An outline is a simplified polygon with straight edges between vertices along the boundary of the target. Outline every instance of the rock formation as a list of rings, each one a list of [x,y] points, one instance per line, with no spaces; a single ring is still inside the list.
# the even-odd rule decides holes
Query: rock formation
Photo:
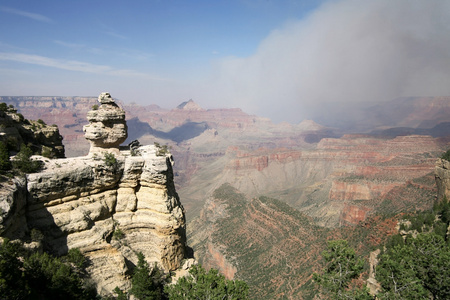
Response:
[[[56,125],[49,126],[42,120],[35,121],[27,120],[21,114],[16,111],[12,105],[8,107],[5,103],[1,103],[0,112],[0,141],[8,145],[9,151],[19,151],[22,144],[28,145],[32,149],[34,153],[42,155],[51,158],[60,158],[64,157],[64,147],[62,143],[63,138],[62,138]]]
[[[441,201],[445,197],[450,200],[450,162],[444,159],[438,159],[436,163],[435,172],[434,172],[438,192],[437,196],[439,201]]]
[[[99,96],[98,101],[101,105],[96,107],[87,113],[87,118],[90,123],[82,128],[85,133],[85,138],[90,141],[91,145],[90,149],[90,153],[100,152],[107,148],[110,151],[115,149],[118,154],[119,145],[125,141],[127,137],[127,127],[125,119],[125,111],[120,108],[114,101],[109,93],[103,93]]]
[[[8,189],[2,189],[0,201],[0,236],[12,238],[25,238],[33,229],[44,233],[44,238],[41,242],[46,250],[59,255],[64,254],[71,248],[78,248],[87,256],[91,263],[88,270],[95,283],[100,294],[107,295],[117,286],[123,290],[129,288],[128,273],[137,262],[137,253],[142,252],[150,265],[156,264],[166,272],[173,271],[179,268],[185,256],[185,245],[186,241],[184,209],[180,202],[174,186],[172,165],[173,161],[169,152],[162,151],[155,146],[141,146],[133,151],[119,151],[118,146],[126,137],[126,126],[123,111],[115,104],[110,95],[104,93],[98,98],[102,105],[88,113],[89,125],[85,126],[86,137],[91,143],[90,155],[83,157],[47,160],[43,171],[39,173],[27,174],[23,182],[19,180]]]

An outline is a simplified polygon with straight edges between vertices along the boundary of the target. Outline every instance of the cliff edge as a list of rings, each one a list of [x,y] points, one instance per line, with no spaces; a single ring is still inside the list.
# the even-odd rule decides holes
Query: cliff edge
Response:
[[[42,171],[38,173],[28,174],[23,178],[10,180],[2,190],[0,201],[0,236],[15,239],[27,240],[36,232],[42,233],[39,247],[58,255],[66,254],[70,248],[79,248],[91,262],[88,271],[101,295],[110,295],[116,286],[126,291],[130,285],[128,278],[129,272],[137,263],[137,253],[142,252],[150,265],[156,264],[166,272],[173,271],[180,268],[185,255],[186,240],[184,208],[181,204],[173,182],[173,160],[171,154],[154,146],[138,146],[130,150],[119,150],[119,144],[125,140],[127,133],[124,112],[117,105],[108,93],[102,93],[99,98],[100,105],[88,113],[89,125],[84,126],[86,137],[91,143],[91,150],[88,156],[82,157],[46,160]]]
[[[437,195],[438,201],[442,201],[445,197],[450,200],[450,162],[447,160],[441,158],[437,160],[435,169],[434,173],[437,187]]]

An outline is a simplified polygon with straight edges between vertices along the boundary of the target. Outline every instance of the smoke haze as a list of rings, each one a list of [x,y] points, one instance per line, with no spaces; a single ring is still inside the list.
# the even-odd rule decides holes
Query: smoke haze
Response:
[[[217,106],[239,107],[249,113],[270,117],[275,121],[289,121],[295,123],[315,115],[338,103],[368,103],[384,101],[403,96],[427,96],[450,95],[450,1],[432,0],[380,0],[374,1],[344,0],[327,2],[305,19],[288,22],[283,28],[273,31],[259,46],[256,54],[245,58],[229,57],[215,62],[210,80],[204,89],[207,93],[208,101],[220,101]]]

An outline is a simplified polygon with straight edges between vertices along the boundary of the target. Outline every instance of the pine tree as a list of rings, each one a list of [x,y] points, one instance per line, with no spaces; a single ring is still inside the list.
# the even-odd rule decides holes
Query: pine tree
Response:
[[[248,287],[245,282],[238,280],[228,280],[216,270],[212,269],[208,272],[199,265],[193,265],[189,271],[189,276],[180,278],[176,284],[166,286],[165,290],[171,300],[198,299],[203,299],[220,300],[225,299],[232,300],[241,300],[248,299]]]
[[[142,300],[158,300],[162,298],[161,292],[155,284],[153,279],[151,275],[151,271],[148,264],[145,259],[144,255],[140,252],[137,254],[138,258],[138,263],[134,271],[132,278],[132,287],[129,292],[130,294],[134,295],[137,299]]]
[[[9,152],[6,145],[2,142],[0,142],[0,171],[6,171],[10,169],[11,168],[11,164],[9,154]]]
[[[350,286],[353,279],[358,278],[363,269],[364,261],[357,257],[355,250],[351,248],[346,240],[335,240],[328,242],[327,250],[323,251],[322,255],[325,261],[326,265],[324,272],[320,275],[316,273],[313,274],[313,278],[316,283],[318,283],[324,292],[331,296],[332,299],[372,299],[366,288],[358,289]]]
[[[22,144],[20,150],[17,154],[13,162],[13,166],[21,171],[25,173],[31,173],[36,172],[41,168],[42,164],[42,162],[37,160],[32,160],[31,157],[33,154],[32,150],[24,144]]]

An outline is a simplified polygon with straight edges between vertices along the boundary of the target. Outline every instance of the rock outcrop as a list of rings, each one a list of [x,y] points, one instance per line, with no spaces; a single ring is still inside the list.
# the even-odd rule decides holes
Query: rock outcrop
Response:
[[[43,120],[34,121],[28,120],[15,110],[11,104],[8,108],[5,103],[1,103],[0,112],[0,141],[6,144],[11,152],[19,151],[22,144],[28,145],[34,153],[42,155],[51,158],[63,158],[65,154],[64,147],[62,143],[63,138],[60,134],[57,125],[48,126]]]
[[[100,152],[107,148],[109,151],[116,150],[118,153],[119,145],[125,141],[127,137],[127,127],[125,119],[125,111],[116,104],[109,93],[103,93],[99,96],[98,100],[101,105],[92,110],[87,113],[87,118],[90,123],[82,128],[85,133],[85,138],[90,141],[91,145],[90,149],[90,153]]]
[[[450,162],[444,159],[438,159],[436,163],[435,171],[434,173],[438,192],[437,196],[439,201],[443,200],[445,198],[450,199]]]
[[[58,255],[65,254],[70,248],[79,248],[88,258],[91,263],[88,270],[102,296],[110,294],[116,286],[126,291],[130,285],[128,275],[137,262],[137,253],[143,253],[150,265],[156,264],[166,272],[173,271],[181,267],[181,263],[185,256],[185,246],[186,242],[184,209],[176,192],[173,179],[172,156],[166,151],[162,152],[155,146],[141,146],[133,150],[133,156],[129,150],[119,151],[118,145],[126,138],[126,126],[123,112],[107,93],[99,96],[101,103],[99,108],[88,113],[89,125],[85,126],[86,136],[91,142],[91,154],[84,157],[46,160],[43,172],[26,175],[26,181],[16,183],[14,188],[2,191],[0,202],[1,218],[0,236],[12,238],[25,238],[33,229],[42,232],[44,236],[43,242],[44,249]]]

